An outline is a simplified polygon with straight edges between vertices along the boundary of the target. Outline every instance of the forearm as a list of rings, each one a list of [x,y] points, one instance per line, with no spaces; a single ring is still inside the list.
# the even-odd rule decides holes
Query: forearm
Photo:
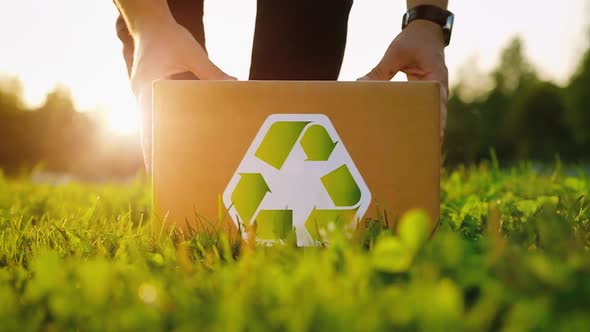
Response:
[[[134,37],[144,31],[151,29],[156,28],[160,25],[175,22],[166,0],[114,0],[117,6],[121,12],[130,31]]]
[[[448,0],[407,0],[407,9],[412,8],[421,5],[433,5],[442,8],[447,9],[448,4]]]

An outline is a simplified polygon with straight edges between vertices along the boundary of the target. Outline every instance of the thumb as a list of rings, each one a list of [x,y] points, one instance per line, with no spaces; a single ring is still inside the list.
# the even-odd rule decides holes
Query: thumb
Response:
[[[397,73],[403,69],[404,65],[400,52],[398,52],[397,48],[392,44],[388,48],[380,62],[368,73],[364,76],[357,80],[375,80],[388,81],[392,79]]]

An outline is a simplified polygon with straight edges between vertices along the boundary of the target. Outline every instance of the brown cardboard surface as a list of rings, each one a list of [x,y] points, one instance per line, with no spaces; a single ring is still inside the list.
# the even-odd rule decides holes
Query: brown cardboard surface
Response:
[[[406,83],[390,82],[310,82],[264,81],[235,82],[223,81],[177,81],[163,80],[154,83],[153,142],[153,202],[157,216],[184,229],[187,221],[195,227],[195,213],[213,221],[218,217],[219,199],[263,122],[270,114],[324,114],[329,117],[369,188],[373,200],[364,218],[377,216],[377,206],[386,210],[391,220],[412,208],[424,208],[435,222],[439,217],[439,185],[440,153],[439,124],[440,110],[438,85],[433,82]]]

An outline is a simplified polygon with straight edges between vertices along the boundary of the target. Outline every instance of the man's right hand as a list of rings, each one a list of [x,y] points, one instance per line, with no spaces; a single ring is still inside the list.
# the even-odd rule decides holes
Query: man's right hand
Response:
[[[131,87],[137,99],[139,109],[142,115],[142,144],[147,171],[151,173],[151,152],[152,82],[159,79],[163,79],[182,72],[191,72],[201,80],[235,80],[235,78],[226,74],[210,61],[204,49],[194,38],[189,31],[175,21],[168,7],[166,0],[117,0],[116,2],[124,17],[134,41],[134,59],[131,74]]]
[[[134,61],[131,74],[131,85],[138,102],[138,106],[143,119],[141,137],[146,170],[151,174],[152,117],[152,82],[159,79],[167,78],[174,74],[190,71],[200,79],[209,80],[235,80],[235,78],[226,74],[209,60],[205,51],[185,28],[175,22],[167,24],[154,26],[144,31],[138,32],[134,38],[135,46]]]
[[[235,80],[235,78],[226,74],[209,60],[204,49],[184,27],[175,22],[168,22],[157,24],[151,24],[147,26],[137,27],[134,36],[135,53],[131,76],[132,92],[137,93],[146,86],[152,87],[150,82],[184,72],[191,72],[201,80]]]

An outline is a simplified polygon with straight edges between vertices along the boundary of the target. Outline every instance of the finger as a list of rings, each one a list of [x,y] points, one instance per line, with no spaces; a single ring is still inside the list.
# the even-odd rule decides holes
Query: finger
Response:
[[[440,83],[442,88],[448,93],[448,71],[445,64],[444,65],[444,60],[441,60],[436,62],[436,63],[428,73],[422,77],[420,77],[420,80],[431,80],[436,81]]]
[[[405,60],[401,53],[396,46],[392,43],[387,50],[384,55],[380,62],[368,73],[364,76],[358,80],[381,80],[386,81],[390,80],[400,71],[405,67]]]
[[[406,68],[402,71],[406,74],[408,81],[413,81],[426,80],[426,78],[429,74],[429,73],[419,68],[415,68],[409,67],[411,68]]]

